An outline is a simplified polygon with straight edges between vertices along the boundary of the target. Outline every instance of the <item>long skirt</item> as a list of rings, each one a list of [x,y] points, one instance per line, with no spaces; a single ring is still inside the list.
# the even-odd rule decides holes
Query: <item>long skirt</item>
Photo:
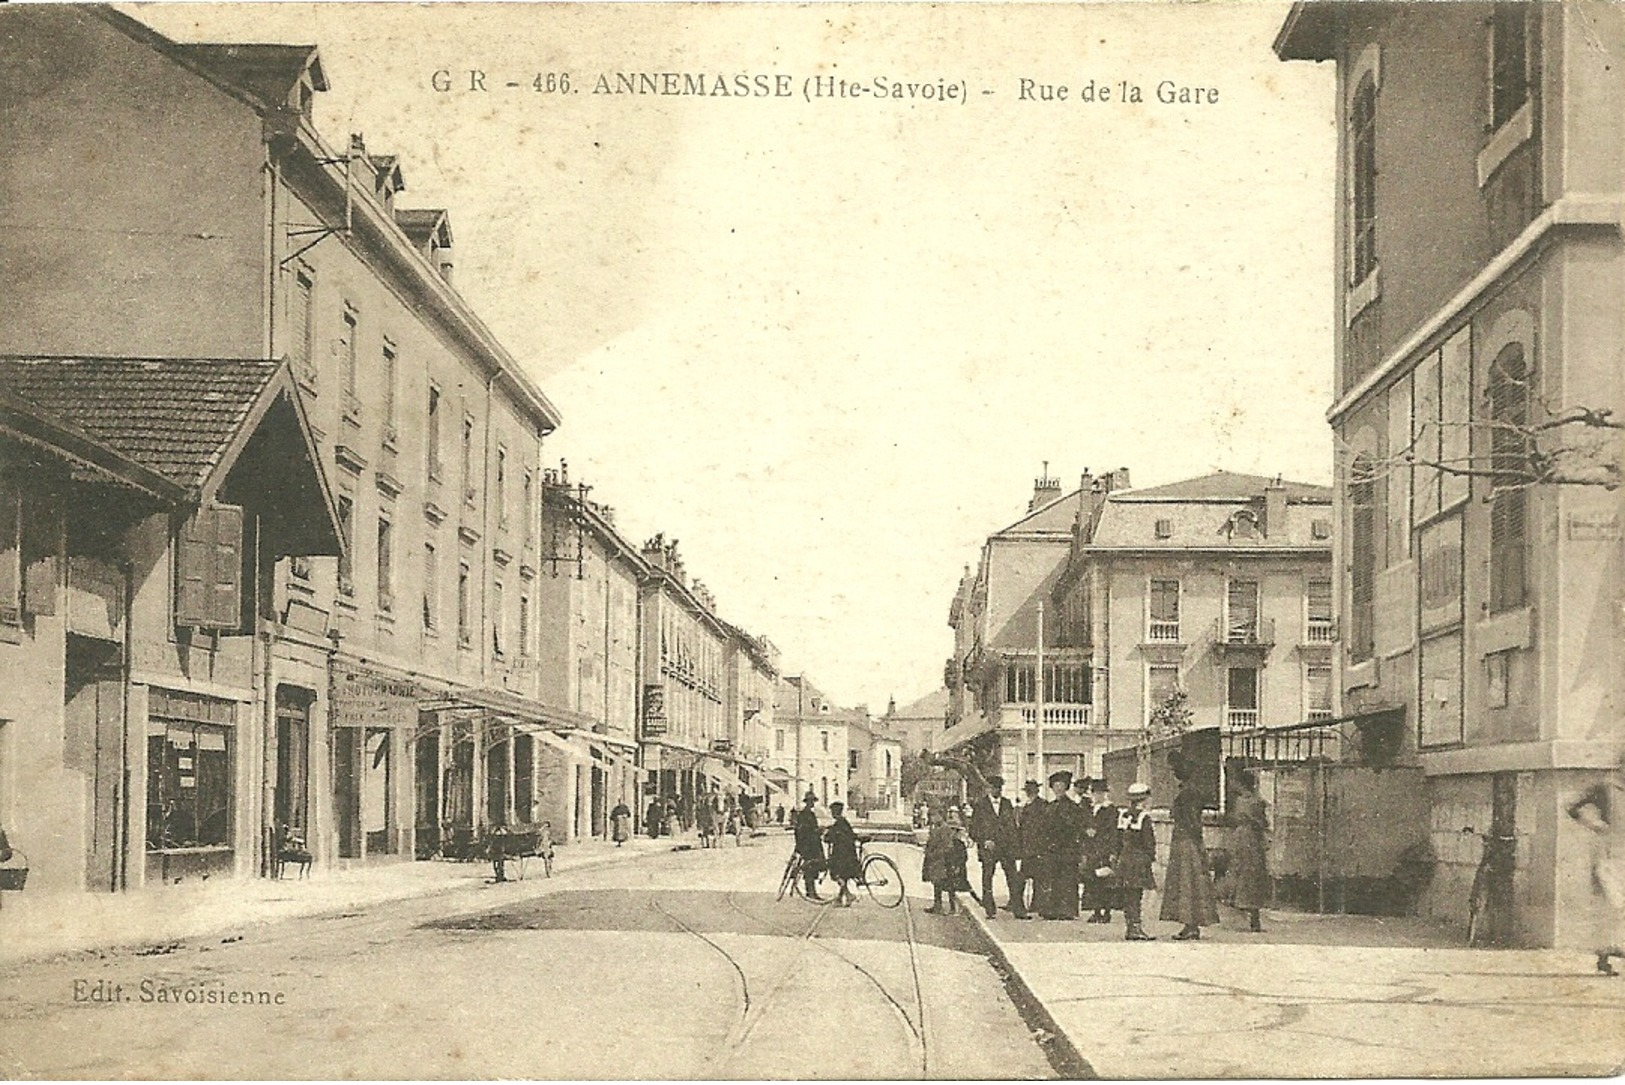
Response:
[[[1165,921],[1176,921],[1187,926],[1216,925],[1219,921],[1216,897],[1208,869],[1206,852],[1201,843],[1186,836],[1177,836],[1171,841],[1159,917]]]
[[[1037,909],[1040,915],[1049,918],[1078,918],[1080,891],[1078,859],[1071,856],[1054,856],[1043,859],[1043,876],[1046,886],[1043,904]]]
[[[612,837],[614,842],[621,843],[631,838],[631,820],[629,816],[622,815],[614,818],[612,825]]]
[[[1233,888],[1233,906],[1242,910],[1253,910],[1268,907],[1271,902],[1271,883],[1267,868],[1264,842],[1257,838],[1239,837],[1236,849],[1232,852],[1230,877]]]
[[[1599,951],[1625,949],[1625,855],[1613,855],[1605,844],[1599,844],[1594,851],[1591,874],[1591,887],[1593,894],[1590,937],[1592,948]]]

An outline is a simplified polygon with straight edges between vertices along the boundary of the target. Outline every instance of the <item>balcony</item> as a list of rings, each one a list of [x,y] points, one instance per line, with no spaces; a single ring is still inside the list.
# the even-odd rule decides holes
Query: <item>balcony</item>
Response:
[[[1148,624],[1147,643],[1172,644],[1180,643],[1180,624],[1178,620],[1166,621],[1153,620]]]
[[[1275,645],[1275,624],[1273,619],[1259,618],[1249,622],[1216,620],[1211,627],[1211,635],[1216,648],[1221,655],[1231,655],[1262,660]]]
[[[1231,708],[1227,707],[1225,713],[1227,729],[1232,730],[1248,730],[1259,726],[1260,714],[1257,708]]]
[[[1049,704],[1044,707],[1044,726],[1046,730],[1067,731],[1085,730],[1092,725],[1092,704]],[[1007,729],[1018,730],[1023,727],[1035,728],[1038,716],[1037,706],[1033,704],[1005,704],[998,710],[998,725],[1001,730]]]
[[[1310,618],[1306,627],[1305,643],[1312,645],[1330,645],[1336,641],[1336,624],[1330,619],[1322,619]]]

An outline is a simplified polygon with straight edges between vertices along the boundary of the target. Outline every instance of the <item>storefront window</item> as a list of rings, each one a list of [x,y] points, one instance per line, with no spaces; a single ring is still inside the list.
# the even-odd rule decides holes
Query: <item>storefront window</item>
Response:
[[[147,847],[152,850],[230,845],[232,778],[231,728],[220,725],[152,717],[148,733],[148,814]]]

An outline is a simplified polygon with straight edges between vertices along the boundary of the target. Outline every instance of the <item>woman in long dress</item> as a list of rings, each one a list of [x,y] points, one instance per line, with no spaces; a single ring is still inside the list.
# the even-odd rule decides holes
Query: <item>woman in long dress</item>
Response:
[[[1594,897],[1592,943],[1596,953],[1596,971],[1609,976],[1618,975],[1610,959],[1616,957],[1625,958],[1625,761],[1607,778],[1590,789],[1569,806],[1568,813],[1594,836],[1591,862],[1591,887]]]
[[[1266,858],[1268,823],[1267,805],[1258,792],[1257,774],[1249,769],[1242,769],[1237,778],[1238,787],[1230,813],[1230,820],[1237,830],[1233,838],[1231,875],[1234,894],[1233,906],[1249,915],[1249,931],[1261,933],[1261,910],[1270,903],[1272,889]]]
[[[611,812],[612,838],[618,848],[631,837],[632,819],[631,810],[624,801],[617,803]]]
[[[1195,940],[1200,938],[1202,926],[1219,923],[1216,899],[1202,837],[1203,799],[1190,779],[1192,768],[1183,756],[1176,752],[1170,756],[1169,763],[1179,787],[1171,807],[1172,829],[1160,914],[1161,920],[1181,922],[1181,930],[1172,937],[1176,940]]]

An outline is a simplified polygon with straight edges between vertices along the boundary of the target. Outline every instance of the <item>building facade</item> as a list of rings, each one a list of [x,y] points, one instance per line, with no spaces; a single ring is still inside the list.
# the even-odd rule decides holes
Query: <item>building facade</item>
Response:
[[[1460,920],[1484,844],[1464,828],[1510,840],[1516,855],[1492,885],[1492,924],[1504,938],[1535,945],[1580,945],[1589,885],[1585,833],[1564,814],[1567,804],[1621,757],[1624,650],[1619,432],[1591,424],[1625,407],[1622,216],[1625,142],[1625,72],[1614,60],[1625,41],[1625,15],[1613,4],[1297,4],[1276,38],[1280,58],[1335,63],[1339,161],[1333,282],[1335,400],[1329,412],[1339,451],[1336,575],[1345,712],[1394,714],[1403,721],[1403,759],[1424,772],[1436,867],[1423,904],[1432,915]]]
[[[781,789],[788,797],[787,807],[798,805],[805,794],[812,793],[821,804],[849,799],[847,785],[851,771],[849,724],[863,715],[835,705],[804,676],[786,675],[778,683],[774,716],[774,739],[770,762],[774,778],[784,781]]]
[[[901,770],[904,747],[901,737],[889,728],[883,718],[877,719],[865,712],[854,716],[848,726],[848,801],[856,815],[878,819],[903,817],[905,802],[901,787]]]
[[[1159,709],[1179,694],[1188,728],[1237,735],[1333,718],[1335,711],[1331,490],[1327,487],[1221,472],[1199,478],[1135,491],[1093,486],[1078,522],[1071,554],[1050,598],[1056,618],[1049,633],[1057,647],[1086,654],[1091,711],[1089,741],[1075,770],[1101,776],[1103,754],[1156,736]]]

